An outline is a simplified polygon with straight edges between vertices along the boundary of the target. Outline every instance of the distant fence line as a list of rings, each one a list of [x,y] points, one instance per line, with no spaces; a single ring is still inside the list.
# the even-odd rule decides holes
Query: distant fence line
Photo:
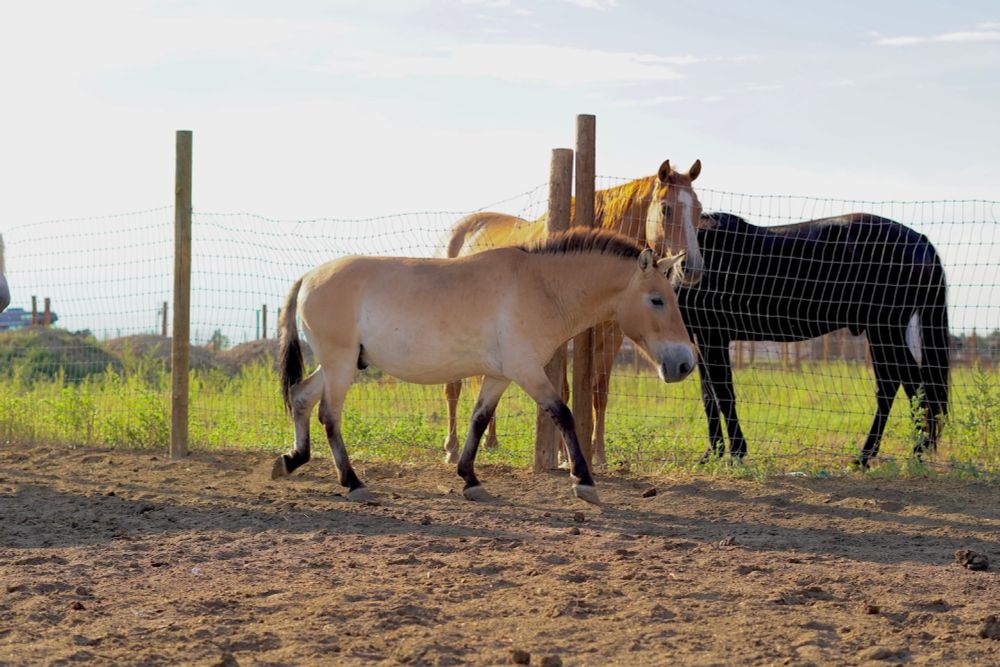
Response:
[[[184,147],[179,133],[177,201],[175,206],[66,224],[50,223],[18,226],[6,233],[11,291],[51,294],[64,327],[127,334],[158,334],[172,350],[174,382],[169,389],[173,455],[182,457],[190,446],[184,430],[195,434],[194,447],[202,444],[207,423],[215,420],[196,391],[184,387],[191,345],[220,352],[238,342],[272,338],[286,290],[304,270],[333,257],[348,254],[435,256],[462,212],[428,212],[357,221],[327,219],[282,221],[249,214],[202,212],[193,207],[189,181],[191,146]],[[991,201],[873,202],[741,194],[696,188],[706,211],[731,211],[759,223],[780,223],[863,210],[894,218],[926,234],[942,254],[949,280],[952,366],[996,371],[1000,350],[1000,313],[996,258],[1000,253],[999,203]],[[846,329],[799,343],[737,342],[730,347],[742,401],[759,406],[756,441],[808,448],[787,430],[790,420],[805,424],[823,439],[845,430],[824,420],[829,408],[805,408],[792,397],[797,384],[821,386],[821,394],[857,423],[849,427],[852,438],[867,429],[874,392],[862,375],[836,369],[838,362],[861,368],[870,364],[865,336],[853,336]],[[619,355],[620,395],[608,410],[613,437],[626,444],[638,433],[655,433],[667,419],[679,461],[705,441],[703,414],[693,377],[678,388],[646,385],[644,364],[627,343]],[[579,120],[577,152],[562,153],[560,172],[548,183],[493,207],[532,221],[547,215],[551,224],[568,224],[570,182],[566,167],[576,157],[576,192],[611,187],[627,180],[580,173],[579,166],[592,161],[593,127]],[[443,435],[443,400],[436,388],[395,395]],[[255,404],[236,405],[242,419],[281,418],[275,387],[261,386]],[[589,372],[574,369],[573,410],[584,424],[589,413]],[[546,429],[549,422],[520,413],[500,417],[508,430]],[[958,414],[974,396],[968,375],[957,375],[954,381]],[[545,439],[539,467],[550,466],[555,454],[554,430],[541,437]],[[677,414],[662,405],[672,401],[681,406]],[[384,399],[366,392],[371,407]],[[770,382],[775,390],[770,394],[759,388]],[[421,445],[435,450],[438,440]],[[582,349],[579,338],[569,349]],[[577,207],[591,198],[576,198]],[[748,428],[755,429],[752,410]]]

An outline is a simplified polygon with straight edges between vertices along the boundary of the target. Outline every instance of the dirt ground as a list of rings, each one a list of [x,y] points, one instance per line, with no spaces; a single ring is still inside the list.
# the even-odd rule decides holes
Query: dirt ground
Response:
[[[286,665],[309,664],[510,664],[516,650],[528,653],[531,665],[803,664],[998,664],[1000,641],[980,637],[986,616],[1000,613],[1000,579],[996,567],[972,572],[955,563],[955,549],[971,549],[1000,559],[1000,495],[996,486],[954,480],[880,481],[858,478],[824,480],[784,477],[763,483],[692,476],[655,482],[656,496],[642,497],[654,481],[599,475],[602,510],[572,499],[565,473],[539,474],[486,466],[479,475],[498,501],[481,505],[461,499],[459,478],[446,466],[361,464],[358,471],[383,503],[379,506],[354,505],[341,495],[329,457],[320,456],[288,480],[270,481],[271,455],[256,452],[198,454],[176,463],[154,453],[14,446],[0,445],[0,664],[119,664]]]

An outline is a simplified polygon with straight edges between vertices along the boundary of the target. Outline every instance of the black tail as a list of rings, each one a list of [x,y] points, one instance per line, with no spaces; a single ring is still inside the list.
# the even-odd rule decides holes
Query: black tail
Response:
[[[930,443],[936,445],[941,423],[938,418],[947,416],[949,399],[950,349],[950,338],[947,308],[947,292],[944,271],[939,258],[935,256],[933,278],[929,287],[929,298],[921,310],[921,329],[922,351],[921,379],[927,401]]]
[[[279,361],[281,392],[286,410],[291,414],[291,389],[304,378],[304,363],[301,342],[299,338],[296,320],[297,316],[297,303],[298,295],[302,282],[301,277],[293,286],[287,297],[280,316],[279,325],[280,332],[279,339]]]

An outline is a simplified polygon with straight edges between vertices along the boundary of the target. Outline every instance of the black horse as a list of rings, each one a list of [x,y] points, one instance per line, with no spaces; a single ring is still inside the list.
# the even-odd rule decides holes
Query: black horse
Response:
[[[699,371],[711,445],[702,460],[723,455],[724,447],[720,409],[725,418],[732,458],[742,458],[748,450],[736,411],[729,346],[730,341],[802,341],[846,327],[855,335],[867,334],[877,383],[875,416],[857,463],[865,468],[877,452],[890,410],[900,384],[909,398],[920,395],[925,416],[925,436],[915,447],[916,454],[936,446],[941,418],[948,412],[949,346],[945,275],[939,256],[927,237],[891,220],[864,212],[776,227],[758,227],[733,214],[713,213],[703,217],[697,237],[706,266],[699,285],[679,288],[679,305],[690,333],[700,347]]]

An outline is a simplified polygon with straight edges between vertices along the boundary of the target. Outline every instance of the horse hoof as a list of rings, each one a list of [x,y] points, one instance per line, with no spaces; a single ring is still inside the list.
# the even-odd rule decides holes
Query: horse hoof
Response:
[[[446,451],[444,459],[445,464],[452,465],[457,464],[459,459],[457,451]]]
[[[373,494],[365,487],[359,487],[354,489],[347,494],[347,497],[350,501],[370,505],[378,505],[379,503]]]
[[[499,442],[497,438],[493,438],[487,437],[484,442],[484,449],[495,449],[499,448]]]
[[[280,455],[274,462],[272,466],[271,475],[272,480],[278,479],[289,475],[284,455]]]
[[[852,462],[851,467],[861,470],[865,470],[869,469],[870,465],[870,459],[862,457],[855,457]]]
[[[488,502],[493,500],[493,497],[480,485],[468,487],[463,490],[463,495],[468,501],[483,502]]]
[[[572,488],[575,496],[587,502],[596,505],[601,505],[595,486],[575,484]]]

